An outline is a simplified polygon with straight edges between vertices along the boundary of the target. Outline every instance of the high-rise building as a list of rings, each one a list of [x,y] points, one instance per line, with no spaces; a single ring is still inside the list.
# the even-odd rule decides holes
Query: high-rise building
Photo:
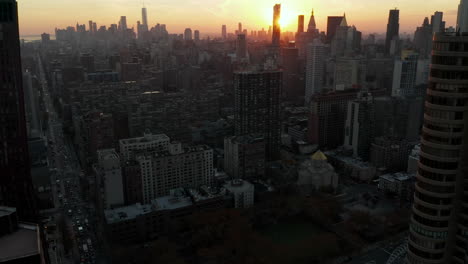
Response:
[[[433,40],[433,54],[425,107],[424,123],[422,131],[420,158],[414,197],[413,213],[411,218],[407,260],[410,264],[429,263],[464,263],[468,257],[466,249],[467,245],[468,227],[466,223],[468,208],[466,189],[466,181],[468,158],[466,150],[468,146],[468,131],[465,125],[468,119],[467,108],[468,67],[462,63],[468,46],[468,37],[464,35],[468,30],[468,1],[462,0],[459,7],[458,28],[458,33],[436,33]]]
[[[20,219],[35,221],[37,213],[35,199],[30,172],[30,165],[27,142],[27,137],[22,72],[19,37],[17,2],[14,0],[0,0],[0,35],[3,36],[0,40],[0,61],[2,62],[0,78],[0,107],[1,111],[0,120],[1,125],[0,134],[0,204],[17,208]]]
[[[89,22],[89,33],[93,33],[93,21],[91,20],[89,20],[88,24]]]
[[[349,102],[348,105],[345,132],[344,146],[353,150],[353,156],[358,157],[364,160],[368,160],[369,156],[369,152],[373,138],[375,135],[375,131],[374,126],[375,120],[374,101],[372,95],[369,93],[362,93],[358,95],[358,99]]]
[[[246,35],[244,34],[239,34],[237,37],[236,49],[236,53],[237,59],[241,60],[242,59],[246,59],[247,57],[247,46]]]
[[[237,34],[241,34],[243,32],[242,28],[242,24],[240,21],[238,24],[238,29]]]
[[[195,30],[194,33],[194,40],[196,41],[200,41],[200,31],[199,30]]]
[[[225,40],[227,39],[227,30],[226,25],[222,25],[222,39]]]
[[[272,41],[272,45],[277,47],[280,46],[281,28],[280,24],[281,8],[281,4],[276,4],[273,9],[273,26]]]
[[[293,41],[289,46],[282,49],[282,58],[283,78],[282,97],[289,101],[296,101],[301,100],[304,96],[304,86],[300,84],[302,79],[303,84],[303,77],[302,77],[299,59],[299,50],[295,46]]]
[[[401,96],[403,97],[416,95],[416,81],[419,55],[411,50],[406,50],[402,52],[401,58],[396,59],[394,66],[394,71],[392,92],[392,96]]]
[[[142,9],[142,25],[148,29],[148,25],[147,10],[144,6]]]
[[[164,134],[158,134],[154,135],[147,131],[146,130],[143,137],[124,139],[120,140],[119,144],[120,146],[120,154],[123,161],[127,161],[135,159],[135,153],[141,151],[146,151],[150,150],[159,151],[166,150],[170,142],[170,138]]]
[[[297,33],[303,33],[304,31],[304,15],[299,15],[298,18],[298,26]]]
[[[459,32],[468,32],[468,1],[466,0],[461,0],[458,9],[457,26],[456,31]]]
[[[121,16],[119,23],[119,27],[122,33],[123,31],[124,33],[127,32],[127,21],[126,16]]]
[[[386,54],[390,54],[392,45],[392,41],[397,41],[399,38],[399,11],[398,9],[394,9],[389,11],[389,17],[387,27],[385,49]]]
[[[228,175],[235,179],[242,179],[246,180],[253,179],[258,179],[263,177],[265,173],[265,142],[263,136],[252,134],[250,135],[224,138],[224,169]]]
[[[189,28],[186,28],[184,32],[184,40],[188,41],[193,39],[192,32],[193,31]]]
[[[432,27],[429,23],[429,19],[426,17],[424,20],[422,25],[416,29],[414,36],[414,45],[421,58],[429,58],[432,48],[432,37],[433,33],[432,31]]]
[[[308,124],[308,141],[313,144],[317,144],[321,149],[332,149],[343,145],[346,118],[347,116],[348,102],[354,100],[357,94],[357,90],[352,90],[350,91],[346,91],[323,94],[317,94],[313,96],[310,101],[310,106],[311,112]]]
[[[308,102],[313,95],[322,91],[325,81],[325,63],[327,46],[322,43],[320,39],[315,39],[312,43],[308,45],[307,50],[306,76],[305,101]]]
[[[333,38],[339,25],[340,25],[344,17],[345,16],[328,16],[327,27],[327,40],[328,44]]]
[[[263,135],[266,145],[266,159],[270,161],[278,159],[280,138],[281,133],[280,128],[280,98],[282,82],[282,71],[242,71],[234,74],[235,104],[235,135],[239,136],[257,133]]]
[[[431,17],[432,32],[435,33],[441,32],[445,31],[445,23],[443,20],[443,12],[436,11]]]

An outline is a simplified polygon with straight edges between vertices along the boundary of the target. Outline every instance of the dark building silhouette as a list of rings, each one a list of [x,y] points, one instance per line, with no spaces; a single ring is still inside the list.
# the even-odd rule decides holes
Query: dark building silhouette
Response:
[[[226,25],[222,25],[222,38],[223,40],[227,39],[227,30]]]
[[[17,5],[16,0],[0,0],[0,32],[3,36],[0,40],[0,119],[1,126],[0,133],[0,204],[17,208],[20,219],[29,221],[36,219],[36,211],[35,200],[30,172],[30,164],[27,143],[27,136],[25,114],[22,71],[21,63],[20,50]]]
[[[280,44],[280,39],[281,31],[280,24],[281,8],[281,4],[277,4],[274,6],[273,23],[272,43],[273,46],[279,46]]]
[[[343,20],[344,16],[328,16],[327,25],[327,42],[331,42],[336,33],[336,31],[342,20]]]
[[[385,46],[385,51],[388,55],[389,54],[391,50],[392,41],[397,40],[398,40],[399,36],[399,11],[398,9],[394,9],[389,11],[389,17],[387,27],[386,39]]]
[[[280,98],[282,82],[282,71],[243,71],[234,74],[235,104],[235,135],[240,136],[257,133],[264,136],[266,147],[266,157],[268,161],[276,160],[279,154],[280,132]]]
[[[303,33],[304,31],[304,15],[299,15],[298,18],[298,26],[297,33]]]

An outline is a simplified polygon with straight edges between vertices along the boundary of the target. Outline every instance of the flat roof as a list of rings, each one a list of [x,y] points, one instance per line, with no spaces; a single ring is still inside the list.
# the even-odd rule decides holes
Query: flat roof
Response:
[[[193,205],[193,204],[190,197],[186,196],[165,196],[163,197],[157,198],[152,201],[152,203],[156,210],[172,210],[187,207]]]
[[[0,237],[0,262],[5,262],[9,260],[27,257],[29,256],[38,255],[40,252],[40,244],[38,240],[38,234],[37,227],[33,225],[28,225],[20,224],[19,229],[15,232],[11,234]]]
[[[145,136],[141,137],[140,137],[125,139],[120,140],[120,143],[123,144],[134,144],[147,142],[158,141],[170,141],[170,138],[165,134],[146,134]]]
[[[152,212],[152,209],[150,205],[142,205],[138,203],[133,205],[122,207],[117,208],[109,210],[105,210],[105,215],[106,221],[108,224],[120,222],[128,220],[134,219],[138,216],[151,212]]]

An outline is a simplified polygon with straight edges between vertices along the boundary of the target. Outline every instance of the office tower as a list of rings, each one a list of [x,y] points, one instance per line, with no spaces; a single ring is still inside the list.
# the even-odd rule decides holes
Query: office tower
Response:
[[[468,32],[468,1],[466,0],[460,0],[460,3],[458,9],[457,26],[456,31],[459,32]]]
[[[415,142],[410,142],[404,139],[398,137],[384,136],[382,137],[378,137],[374,139],[370,149],[370,163],[377,168],[380,168],[392,172],[397,172],[406,171],[408,166],[408,157],[415,145]]]
[[[192,34],[192,30],[190,28],[186,28],[184,32],[184,40],[188,41],[193,39]]]
[[[230,181],[223,186],[233,197],[234,203],[234,208],[248,208],[254,206],[254,192],[255,188],[254,185],[246,181],[239,179],[235,179]]]
[[[198,188],[204,185],[211,185],[214,176],[213,159],[213,150],[207,146],[201,145],[183,148],[181,144],[175,142],[168,145],[168,150],[141,153],[137,154],[136,159],[140,166],[142,182],[143,203],[148,204],[155,198],[168,195],[172,189],[183,187],[192,188]]]
[[[347,25],[347,22],[345,14],[342,19],[340,24],[336,27],[334,35],[331,41],[331,55],[333,56],[340,57],[344,56],[346,51],[348,47],[352,45],[353,36],[352,31],[350,35],[348,32],[352,28]]]
[[[113,149],[105,149],[97,151],[98,163],[95,169],[96,176],[99,182],[103,188],[103,207],[107,209],[113,208],[124,204],[124,191],[120,158],[117,152]]]
[[[443,20],[443,12],[436,11],[431,17],[432,33],[436,33],[445,31],[445,23]]]
[[[278,47],[280,46],[280,42],[281,28],[280,22],[281,10],[281,4],[276,4],[273,9],[273,30],[272,41],[272,45]]]
[[[265,140],[266,146],[266,157],[267,161],[272,161],[277,159],[279,155],[280,131],[280,98],[282,82],[282,71],[242,71],[234,74],[235,104],[235,135],[238,136],[246,135],[255,133],[262,134]]]
[[[468,75],[468,67],[462,64],[468,40],[463,34],[468,31],[467,18],[467,2],[462,0],[459,7],[458,28],[458,33],[436,33],[433,40],[433,54],[425,108],[424,123],[422,131],[420,158],[414,197],[413,213],[411,218],[407,260],[410,264],[423,263],[465,263],[468,256],[466,249],[466,240],[468,229],[466,222],[468,209],[466,190],[466,165],[468,161],[466,140],[468,133],[466,123],[468,119],[466,102],[468,98],[466,87],[468,87],[468,79],[464,77]]]
[[[0,98],[1,120],[2,128],[0,131],[0,204],[17,208],[20,219],[34,221],[36,217],[35,197],[30,174],[30,165],[27,144],[27,138],[22,73],[20,50],[18,21],[17,4],[16,0],[0,0],[0,28],[3,38],[0,38],[0,60],[2,63],[0,78]]]
[[[417,74],[417,70],[419,55],[411,50],[402,51],[401,57],[395,60],[394,66],[394,70],[392,92],[392,96],[400,96],[404,97],[417,95],[415,93],[416,80]]]
[[[237,59],[246,59],[247,57],[247,46],[246,35],[244,34],[240,34],[237,36],[236,49],[236,53]]]
[[[234,179],[239,179],[250,180],[262,178],[265,173],[265,141],[262,135],[256,134],[250,134],[252,135],[240,136],[233,136],[224,139],[224,169],[226,173]]]
[[[121,18],[119,22],[121,32],[125,32],[123,33],[127,32],[127,21],[126,16],[121,16]]]
[[[142,25],[148,29],[148,25],[147,10],[144,6],[142,9]]]
[[[385,50],[386,54],[390,54],[392,45],[392,41],[398,41],[399,37],[399,9],[389,10],[389,17],[387,27],[386,39],[385,46]]]
[[[315,94],[320,93],[324,89],[325,79],[325,63],[327,46],[319,39],[315,39],[312,43],[308,45],[307,50],[306,75],[305,102],[309,102],[311,98]]]
[[[238,24],[238,29],[237,34],[241,34],[243,32],[242,28],[242,24],[240,21]]]
[[[303,100],[304,94],[304,88],[301,84],[302,77],[300,63],[299,54],[299,50],[295,47],[294,42],[290,43],[289,42],[289,46],[282,49],[282,56],[283,80],[282,95],[286,100],[291,101],[298,101]]]
[[[199,30],[195,30],[194,33],[194,40],[196,41],[200,41],[200,34]]]
[[[307,32],[310,33],[318,33],[316,26],[315,18],[314,14],[314,10],[312,10],[311,16],[309,22]]]
[[[95,72],[95,67],[94,56],[91,54],[82,54],[80,58],[80,62],[85,71],[89,73]]]
[[[298,26],[297,33],[303,33],[304,31],[304,15],[299,15],[298,18]]]
[[[91,20],[87,23],[89,23],[89,33],[93,33],[93,21]]]
[[[373,96],[369,93],[362,93],[358,94],[358,98],[352,101],[348,102],[347,116],[346,120],[345,131],[344,146],[347,148],[352,149],[354,157],[358,157],[366,161],[369,159],[369,152],[373,138],[375,135],[375,131],[374,127],[375,119],[374,103]]]
[[[41,35],[41,42],[43,45],[47,45],[50,41],[50,34],[44,33],[42,34]]]
[[[328,44],[333,38],[336,32],[337,28],[341,23],[344,17],[342,16],[329,16],[327,22],[327,40]]]
[[[432,37],[433,33],[432,31],[432,27],[429,23],[429,19],[426,17],[424,20],[422,25],[416,29],[414,36],[414,45],[416,50],[420,55],[421,58],[429,58],[432,48]]]
[[[222,39],[225,40],[227,39],[227,29],[226,25],[222,25],[222,32],[221,36],[222,34]]]
[[[311,114],[308,123],[308,139],[309,143],[318,145],[322,149],[332,149],[343,145],[346,118],[347,116],[348,102],[355,99],[357,94],[357,90],[353,90],[349,91],[345,91],[322,94],[317,94],[311,98],[310,103]]]

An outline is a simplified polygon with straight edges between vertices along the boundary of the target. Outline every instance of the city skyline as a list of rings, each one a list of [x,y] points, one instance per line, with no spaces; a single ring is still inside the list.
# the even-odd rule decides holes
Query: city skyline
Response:
[[[102,0],[93,1],[85,0],[74,3],[67,1],[46,0],[42,1],[23,0],[18,3],[20,12],[20,36],[38,35],[44,32],[53,34],[55,28],[62,28],[91,20],[95,21],[99,25],[109,25],[117,22],[120,16],[127,16],[129,28],[136,28],[137,22],[142,20],[141,9],[144,5],[147,9],[149,26],[152,27],[158,23],[167,25],[169,31],[173,33],[183,33],[184,29],[188,27],[200,30],[202,35],[211,34],[221,34],[221,25],[226,24],[228,32],[233,32],[238,22],[242,22],[245,29],[252,30],[267,29],[272,22],[272,6],[282,1],[262,0],[252,3],[246,0],[235,1],[229,0],[206,0],[202,2],[198,0],[182,1],[183,0],[150,2],[117,0],[118,1]],[[314,3],[303,1],[296,1],[292,3],[282,3],[282,31],[288,31],[295,32],[297,28],[297,15],[304,15],[309,18],[311,10],[315,10],[317,26],[321,31],[325,30],[327,16],[346,14],[350,25],[354,25],[361,31],[365,33],[384,33],[386,29],[388,10],[396,7],[401,10],[400,25],[400,33],[413,33],[417,26],[421,25],[424,17],[429,16],[436,11],[444,12],[444,18],[447,22],[447,27],[455,25],[457,0],[443,1],[432,0],[428,1],[417,0],[409,2],[405,1],[392,1],[385,5],[367,0],[356,1],[352,2],[341,0],[332,0],[325,3],[320,2]],[[375,10],[370,14],[366,12],[370,9]],[[65,12],[72,9],[73,13]]]

